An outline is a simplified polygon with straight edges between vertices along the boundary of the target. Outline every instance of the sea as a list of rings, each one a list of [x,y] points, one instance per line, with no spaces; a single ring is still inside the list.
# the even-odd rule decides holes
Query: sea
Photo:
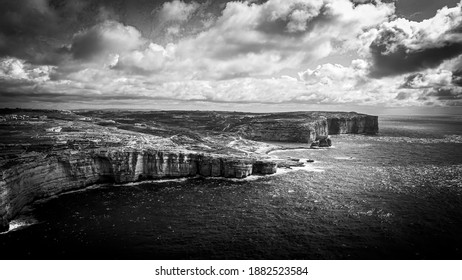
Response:
[[[332,135],[333,147],[324,149],[301,149],[274,151],[270,155],[274,157],[308,159],[315,160],[302,168],[280,169],[276,174],[268,176],[254,176],[241,180],[199,178],[153,181],[120,185],[99,185],[36,203],[24,210],[23,214],[10,224],[10,231],[0,235],[0,258],[5,259],[342,259],[366,260],[371,259],[462,259],[462,115],[450,116],[391,116],[379,118],[379,134],[375,136],[359,135]]]

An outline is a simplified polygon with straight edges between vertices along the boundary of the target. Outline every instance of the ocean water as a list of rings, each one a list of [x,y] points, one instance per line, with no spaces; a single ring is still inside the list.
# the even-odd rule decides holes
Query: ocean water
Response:
[[[238,180],[196,178],[122,185],[105,185],[67,194],[34,205],[12,223],[12,230],[0,236],[0,256],[4,259],[462,259],[462,120],[461,116],[415,117],[380,117],[380,133],[376,136],[350,135],[332,136],[334,148],[311,150],[289,150],[271,153],[278,157],[295,157],[315,160],[304,168],[281,170],[275,175]]]

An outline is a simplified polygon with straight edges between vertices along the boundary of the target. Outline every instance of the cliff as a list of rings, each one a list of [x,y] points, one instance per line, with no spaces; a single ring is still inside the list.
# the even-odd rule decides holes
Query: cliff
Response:
[[[97,150],[44,158],[39,157],[27,163],[16,165],[3,171],[0,183],[0,231],[8,229],[8,221],[14,218],[24,206],[35,200],[48,197],[72,190],[84,188],[95,183],[124,183],[150,179],[188,177],[197,176],[242,178],[253,174],[258,175],[272,174],[276,172],[276,163],[269,161],[246,158],[238,158],[222,156],[216,156],[192,153],[178,153],[149,150],[145,151],[141,150],[121,151],[114,149],[112,150]]]
[[[378,116],[363,115],[359,115],[341,116],[334,116],[328,118],[328,130],[330,135],[339,134],[378,134]]]
[[[262,119],[256,118],[245,124],[239,125],[232,130],[245,138],[257,141],[268,141],[291,142],[309,143],[316,140],[320,136],[328,136],[328,125],[327,118],[323,117],[319,117],[317,120],[281,119],[272,120],[270,119]]]
[[[257,141],[272,141],[289,142],[310,143],[325,138],[329,135],[342,134],[378,134],[378,117],[369,115],[353,113],[317,112],[295,112],[293,113],[282,113],[262,115],[257,115],[247,118],[237,125],[233,127],[230,131],[235,132],[245,138]]]

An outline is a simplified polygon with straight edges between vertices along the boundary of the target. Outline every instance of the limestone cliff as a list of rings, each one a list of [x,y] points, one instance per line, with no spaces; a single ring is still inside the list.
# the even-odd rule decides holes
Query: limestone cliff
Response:
[[[347,116],[340,116],[332,117],[328,118],[329,135],[330,134],[377,134],[378,132],[378,116],[363,115],[359,115]]]
[[[308,121],[296,119],[259,119],[257,118],[245,124],[235,127],[233,130],[245,138],[258,141],[268,141],[291,142],[301,142],[308,143],[314,141],[320,136],[327,136],[328,134],[327,118],[323,117],[320,117],[316,120],[308,120]]]
[[[145,151],[141,150],[121,151],[114,149],[112,150],[97,150],[44,158],[39,156],[34,160],[24,164],[19,164],[3,170],[0,185],[0,231],[8,229],[8,221],[14,218],[24,206],[37,199],[44,198],[68,191],[83,188],[96,183],[106,183],[110,182],[121,183],[131,182],[149,179],[187,177],[193,176],[242,178],[253,174],[262,175],[276,173],[276,163],[269,161],[246,158],[239,158],[191,153],[180,153],[149,150]]]
[[[333,134],[374,134],[378,133],[378,117],[368,115],[353,113],[310,112],[297,112],[293,113],[282,113],[266,115],[255,115],[229,130],[237,133],[245,138],[258,141],[272,141],[289,142],[310,143]]]

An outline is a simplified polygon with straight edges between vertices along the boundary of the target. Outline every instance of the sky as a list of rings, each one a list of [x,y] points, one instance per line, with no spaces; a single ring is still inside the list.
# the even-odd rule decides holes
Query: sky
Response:
[[[58,109],[78,109],[85,108],[221,110],[265,112],[270,111],[329,110],[372,113],[421,114],[462,113],[462,3],[457,0],[279,0],[218,1],[204,0],[191,1],[120,0],[2,0],[0,14],[0,107],[16,107]]]

